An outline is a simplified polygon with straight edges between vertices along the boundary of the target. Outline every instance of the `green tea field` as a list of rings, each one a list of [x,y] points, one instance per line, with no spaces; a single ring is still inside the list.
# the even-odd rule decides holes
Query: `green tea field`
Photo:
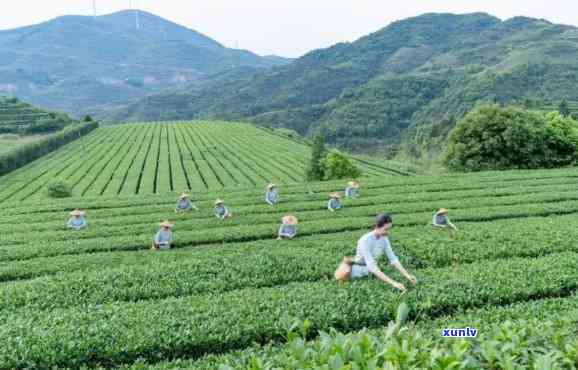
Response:
[[[187,122],[189,123],[131,124],[97,129],[92,133],[0,179],[0,201],[42,198],[47,184],[55,178],[63,180],[73,186],[73,193],[78,196],[158,194],[188,190],[200,192],[231,187],[246,187],[263,186],[271,181],[286,184],[302,182],[310,150],[307,146],[246,124]],[[382,164],[360,159],[354,161],[366,177],[403,174],[400,170],[386,168]]]
[[[8,184],[0,218],[0,369],[40,368],[218,369],[221,362],[242,369],[307,368],[280,361],[280,353],[290,350],[283,346],[290,326],[307,319],[311,324],[309,339],[315,339],[318,330],[354,333],[365,329],[378,334],[394,317],[400,301],[409,304],[409,319],[425,330],[439,331],[454,324],[477,325],[480,336],[489,335],[490,327],[506,319],[547,319],[565,316],[578,320],[578,169],[495,172],[434,177],[378,176],[377,166],[364,167],[371,176],[363,178],[360,199],[344,200],[343,209],[331,214],[326,210],[327,193],[344,189],[344,180],[300,185],[296,173],[304,166],[305,150],[289,141],[281,142],[259,132],[224,137],[233,128],[178,125],[130,126],[97,130],[82,144],[77,142],[0,180],[2,185]],[[354,254],[357,239],[368,230],[376,214],[387,210],[395,220],[390,239],[399,259],[420,281],[403,295],[373,278],[340,285],[333,280],[333,272],[344,255]],[[63,200],[25,199],[51,177],[66,174],[75,182],[78,196]],[[460,230],[455,239],[429,225],[434,209],[447,206]],[[150,246],[160,220],[174,221],[174,242],[170,251],[151,251]],[[299,236],[293,240],[275,241],[281,217],[289,213],[299,217]],[[197,189],[192,200],[200,210],[185,214],[174,214],[175,195],[170,190]],[[69,211],[79,206],[87,211],[88,229],[73,233],[64,226]],[[262,182],[281,179],[280,203],[274,207],[264,204]],[[224,198],[235,217],[222,221],[212,215],[212,205],[217,196]],[[264,367],[250,358],[267,358],[276,366]],[[400,276],[382,263],[384,272],[401,281]],[[83,146],[100,157],[82,155]],[[143,138],[154,145],[139,145]],[[27,171],[42,173],[37,179]]]
[[[0,135],[0,155],[12,151],[20,146],[32,143],[41,139],[46,136],[30,136],[20,137],[16,135],[10,134]]]

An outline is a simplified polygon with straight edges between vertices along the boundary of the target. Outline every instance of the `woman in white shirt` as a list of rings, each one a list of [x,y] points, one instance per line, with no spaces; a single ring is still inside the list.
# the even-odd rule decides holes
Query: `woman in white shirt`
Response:
[[[381,256],[386,255],[391,265],[397,269],[404,277],[414,285],[417,283],[417,279],[406,270],[399,261],[392,249],[388,237],[388,233],[392,226],[392,219],[390,215],[386,214],[382,214],[377,217],[373,230],[361,237],[358,242],[356,255],[351,266],[351,273],[350,278],[353,279],[365,277],[371,274],[383,281],[402,291],[406,289],[404,285],[385,275],[379,267],[377,263]]]

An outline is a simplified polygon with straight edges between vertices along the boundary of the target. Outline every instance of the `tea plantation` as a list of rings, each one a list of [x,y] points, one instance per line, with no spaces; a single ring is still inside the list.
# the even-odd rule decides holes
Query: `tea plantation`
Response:
[[[179,122],[181,123],[131,124],[100,128],[91,133],[29,165],[0,178],[0,201],[42,198],[47,184],[57,178],[70,184],[76,196],[155,194],[188,190],[197,191],[215,190],[232,187],[252,187],[270,181],[281,183],[302,183],[310,151],[308,146],[280,135],[245,124],[205,122]],[[389,175],[404,175],[403,171],[364,159],[355,158],[354,162],[367,177]]]
[[[343,209],[330,214],[325,207],[330,191],[343,191],[345,181],[301,184],[302,174],[307,163],[307,146],[243,124],[178,123],[170,124],[136,124],[100,129],[0,179],[0,213],[0,369],[40,368],[227,369],[255,369],[496,368],[575,368],[578,364],[577,322],[578,318],[578,169],[496,172],[441,176],[397,176],[380,163],[356,162],[364,172],[360,199],[343,201]],[[333,272],[344,255],[354,254],[357,239],[368,230],[376,214],[386,211],[394,215],[391,243],[401,261],[420,281],[403,295],[373,278],[340,285],[333,280]],[[74,198],[51,200],[42,196],[42,187],[54,177],[63,178],[74,185]],[[170,251],[149,250],[160,220],[174,221],[174,242]],[[440,207],[450,208],[452,221],[461,229],[454,238],[429,226],[433,211]],[[281,217],[292,213],[300,219],[296,240],[274,241]],[[76,233],[65,228],[69,210],[79,207],[87,211],[88,228]],[[175,193],[191,188],[197,212],[174,214]],[[403,301],[408,305],[409,326],[395,335],[385,330]],[[470,340],[440,338],[443,327],[477,327],[479,337]],[[280,183],[280,203],[273,207],[264,203],[264,186],[271,181]],[[213,216],[212,209],[215,198],[223,198],[235,217],[222,221]],[[400,276],[382,262],[384,272],[401,281]]]

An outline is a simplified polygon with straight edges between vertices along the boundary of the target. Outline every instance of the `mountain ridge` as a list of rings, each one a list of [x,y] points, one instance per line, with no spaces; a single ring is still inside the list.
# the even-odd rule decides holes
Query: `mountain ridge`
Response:
[[[87,107],[120,102],[145,96],[153,92],[195,81],[204,76],[242,66],[265,68],[288,62],[283,58],[265,58],[245,50],[230,49],[205,35],[152,14],[138,10],[140,28],[137,28],[134,11],[122,11],[96,17],[74,15],[62,16],[37,24],[0,32],[0,93],[14,95],[38,105],[79,114],[86,113]]]
[[[245,119],[267,126],[291,128],[304,135],[323,128],[329,141],[354,150],[362,150],[368,147],[395,146],[410,134],[434,126],[450,116],[459,117],[474,106],[483,102],[513,103],[526,99],[552,102],[561,99],[578,100],[578,28],[527,17],[515,17],[504,21],[486,13],[455,14],[447,13],[429,13],[394,22],[379,30],[350,43],[339,43],[328,48],[311,51],[291,63],[200,89],[187,89],[163,94],[163,100],[170,94],[180,101],[180,114],[168,113],[173,119],[192,118]],[[109,116],[111,120],[156,119],[155,112],[141,105],[155,106],[154,94],[139,106],[138,102]]]

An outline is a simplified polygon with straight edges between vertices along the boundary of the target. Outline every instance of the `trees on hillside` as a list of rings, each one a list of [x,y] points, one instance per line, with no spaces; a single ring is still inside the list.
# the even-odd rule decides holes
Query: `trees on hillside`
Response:
[[[337,151],[330,151],[325,157],[322,161],[322,167],[324,174],[323,180],[329,180],[351,178],[357,178],[361,175],[361,171],[355,166],[351,162],[346,156],[341,153]]]
[[[311,159],[306,176],[306,181],[317,181],[347,178],[356,178],[361,175],[361,171],[343,154],[335,150],[328,152],[325,147],[325,140],[322,132],[318,131],[314,136]]]
[[[472,171],[514,169],[547,168],[563,166],[576,163],[578,156],[578,123],[569,117],[565,117],[556,112],[544,113],[529,111],[514,107],[507,107],[503,108],[497,105],[486,105],[477,108],[466,115],[452,132],[445,157],[445,162],[450,170],[461,171]]]
[[[319,130],[314,136],[313,141],[312,151],[310,163],[306,175],[307,181],[316,181],[323,180],[324,174],[322,165],[322,161],[326,153],[324,134]]]
[[[571,113],[569,107],[567,100],[564,97],[560,103],[558,109],[559,114],[563,116],[564,117],[569,117]]]

